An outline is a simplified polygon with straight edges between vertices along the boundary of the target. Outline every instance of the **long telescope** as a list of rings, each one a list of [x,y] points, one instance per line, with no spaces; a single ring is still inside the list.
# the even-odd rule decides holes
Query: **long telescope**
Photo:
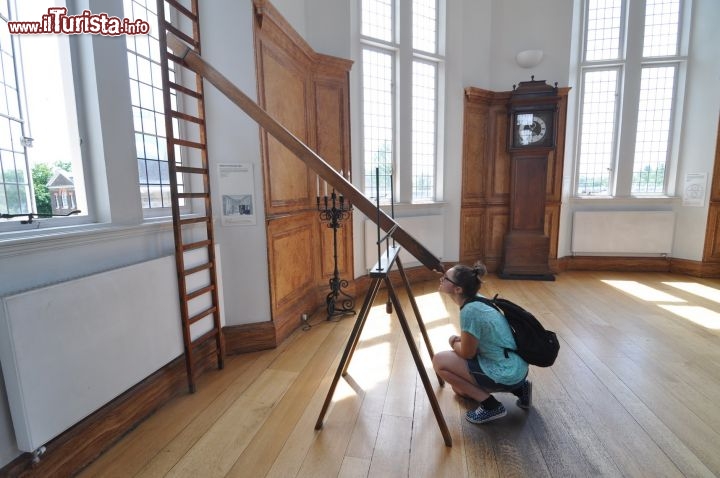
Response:
[[[206,79],[284,146],[292,152],[325,181],[344,196],[358,209],[385,231],[393,230],[392,235],[396,242],[432,271],[443,272],[444,268],[440,260],[419,242],[404,230],[396,221],[374,205],[366,196],[317,154],[272,117],[262,108],[179,38],[167,31],[167,45],[180,60],[181,64]]]

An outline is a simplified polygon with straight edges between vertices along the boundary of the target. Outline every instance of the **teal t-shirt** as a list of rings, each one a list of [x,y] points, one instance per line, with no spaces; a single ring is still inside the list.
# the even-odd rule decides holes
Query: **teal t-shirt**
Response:
[[[505,348],[515,349],[516,345],[510,327],[501,313],[492,307],[480,302],[470,302],[463,306],[460,313],[460,322],[461,330],[470,334],[477,338],[478,346],[476,358],[484,373],[494,381],[506,385],[513,385],[524,379],[528,372],[528,364],[516,354],[508,353],[507,359],[504,352]]]

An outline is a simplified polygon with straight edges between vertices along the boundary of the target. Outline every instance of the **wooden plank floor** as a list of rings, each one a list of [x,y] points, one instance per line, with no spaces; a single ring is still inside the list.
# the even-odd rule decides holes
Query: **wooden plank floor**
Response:
[[[508,410],[508,417],[481,426],[465,422],[463,412],[476,405],[454,396],[449,387],[439,387],[424,345],[421,352],[453,439],[451,449],[444,442],[397,319],[387,315],[381,297],[369,317],[345,379],[341,379],[320,432],[313,429],[355,318],[330,322],[315,316],[311,330],[296,332],[276,350],[228,357],[225,370],[206,373],[199,381],[197,394],[179,397],[161,409],[80,474],[84,477],[268,477],[403,477],[459,477],[718,476],[720,468],[720,281],[657,273],[564,272],[554,282],[504,281],[489,276],[483,290],[486,295],[500,294],[530,308],[561,340],[560,356],[553,368],[531,368],[535,402],[530,412],[516,408],[513,395],[497,394]],[[437,282],[412,285],[435,351],[447,349],[447,336],[458,331],[458,308],[437,293]],[[404,307],[419,343],[421,338],[410,307]]]

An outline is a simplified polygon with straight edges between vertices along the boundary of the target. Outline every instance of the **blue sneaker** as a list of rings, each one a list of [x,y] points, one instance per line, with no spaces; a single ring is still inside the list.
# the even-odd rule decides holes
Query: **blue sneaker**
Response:
[[[526,379],[520,387],[520,394],[517,396],[519,397],[515,404],[522,409],[529,409],[532,404],[532,382]]]
[[[472,423],[479,424],[485,423],[506,416],[507,412],[504,406],[501,404],[500,406],[494,409],[490,410],[484,410],[480,405],[477,409],[468,411],[465,416],[468,421]]]

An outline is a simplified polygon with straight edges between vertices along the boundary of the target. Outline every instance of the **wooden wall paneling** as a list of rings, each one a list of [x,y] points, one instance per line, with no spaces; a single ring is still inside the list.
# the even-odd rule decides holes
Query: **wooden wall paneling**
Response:
[[[569,87],[558,88],[558,94],[561,98],[558,104],[558,117],[556,129],[557,133],[557,142],[555,150],[548,156],[548,171],[546,188],[547,200],[549,202],[555,201],[559,203],[562,197],[562,183],[564,164],[564,154],[566,138],[567,118],[567,111]],[[552,234],[557,235],[558,229],[547,232],[553,242]]]
[[[261,50],[263,95],[260,99],[260,104],[293,134],[310,147],[314,147],[314,125],[308,115],[315,113],[309,106],[314,102],[311,78],[307,71],[311,67],[311,63],[302,63],[286,54],[264,43]],[[309,202],[308,185],[310,181],[308,167],[267,132],[262,132],[262,144],[265,151],[264,156],[271,159],[263,163],[266,194],[265,203],[267,214],[271,215],[306,208]]]
[[[712,262],[720,262],[720,201],[715,201],[711,200],[709,207],[705,238],[705,244],[704,248],[703,261]]]
[[[352,65],[351,61],[320,55],[316,66],[315,83],[317,151],[335,170],[342,171],[345,177],[349,177],[351,164],[350,159],[349,102],[349,71]],[[338,272],[343,279],[352,279],[354,275],[352,237],[353,222],[351,214],[347,219],[343,220],[337,232],[338,262]],[[333,230],[318,220],[322,251],[320,286],[325,288],[334,272]],[[317,194],[317,183],[314,182],[312,196]],[[320,194],[324,196],[324,187]]]
[[[505,206],[492,206],[487,208],[487,222],[485,242],[485,254],[483,258],[477,258],[484,260],[489,272],[494,272],[498,270],[502,263],[503,253],[503,244],[505,235],[509,227],[509,209]]]
[[[497,95],[489,111],[491,127],[487,153],[488,157],[488,168],[486,176],[488,196],[488,201],[497,204],[501,203],[509,206],[511,176],[510,171],[511,158],[507,150],[507,130],[508,116],[506,95]]]
[[[301,324],[300,317],[301,312],[312,312],[317,306],[319,298],[313,291],[319,268],[317,226],[317,218],[313,210],[304,213],[279,217],[268,221],[267,227],[268,257],[270,276],[270,291],[273,320],[277,331],[278,343]]]
[[[719,121],[716,142],[715,157],[710,189],[710,194],[708,216],[705,237],[703,256],[703,262],[720,262],[720,123]]]
[[[556,260],[558,256],[557,252],[558,248],[558,236],[557,231],[559,230],[560,212],[560,203],[547,203],[545,209],[545,217],[544,232],[550,239],[550,248],[549,259]],[[559,271],[553,268],[553,272],[557,272]]]
[[[350,61],[316,53],[267,0],[252,0],[255,11],[255,54],[259,104],[298,138],[338,170],[350,171],[349,80]],[[315,311],[324,301],[329,277],[334,270],[331,229],[321,222],[316,208],[317,176],[297,157],[265,132],[261,131],[262,158],[265,189],[266,220],[272,325],[279,343],[301,324],[300,313]],[[347,221],[338,233],[339,268],[345,277],[353,278],[352,223]],[[259,336],[260,342],[267,343],[266,331],[263,327]],[[237,336],[247,335],[247,330],[239,330]]]
[[[338,171],[343,170],[345,177],[349,177],[350,165],[350,122],[349,75],[352,65],[352,61],[325,55],[318,55],[315,77],[317,132],[318,153]],[[323,153],[327,152],[327,156]]]
[[[461,188],[461,203],[470,207],[481,203],[485,195],[485,173],[487,169],[486,162],[486,152],[489,133],[489,118],[488,111],[492,96],[492,92],[472,87],[466,89],[464,100],[463,147],[463,154]]]
[[[480,258],[485,256],[485,245],[484,238],[486,234],[485,220],[486,216],[484,207],[466,207],[461,210],[461,222],[460,249],[461,253],[460,258],[460,262],[471,265]]]

